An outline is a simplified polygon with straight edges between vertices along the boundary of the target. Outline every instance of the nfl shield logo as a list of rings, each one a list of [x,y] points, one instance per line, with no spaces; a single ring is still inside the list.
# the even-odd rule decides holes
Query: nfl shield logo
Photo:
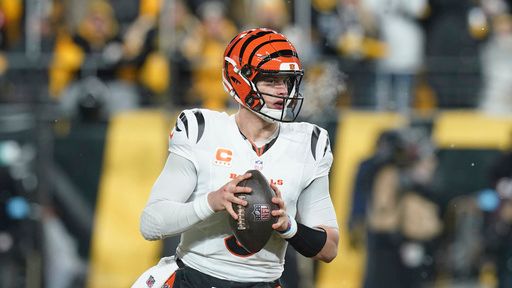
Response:
[[[155,281],[154,277],[150,275],[150,276],[146,282],[147,287],[151,287],[149,288],[153,287],[153,286],[155,282]]]
[[[271,213],[269,205],[265,204],[255,204],[254,207],[253,216],[254,214],[255,221],[268,221],[271,217]]]
[[[261,159],[257,159],[255,160],[255,164],[254,168],[257,170],[260,170],[260,172],[263,168],[263,161],[259,160]]]

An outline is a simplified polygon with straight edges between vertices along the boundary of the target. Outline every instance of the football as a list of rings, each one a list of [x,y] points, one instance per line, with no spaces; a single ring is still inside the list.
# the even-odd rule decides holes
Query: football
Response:
[[[251,178],[241,181],[238,186],[253,188],[251,193],[237,193],[234,195],[247,201],[247,206],[233,204],[233,209],[238,215],[238,221],[229,216],[229,221],[234,235],[241,246],[251,253],[255,253],[259,251],[265,246],[272,234],[272,225],[277,221],[277,217],[272,216],[271,211],[280,208],[271,201],[275,194],[274,190],[270,187],[269,182],[261,172],[257,170],[250,170],[245,173],[251,173]]]

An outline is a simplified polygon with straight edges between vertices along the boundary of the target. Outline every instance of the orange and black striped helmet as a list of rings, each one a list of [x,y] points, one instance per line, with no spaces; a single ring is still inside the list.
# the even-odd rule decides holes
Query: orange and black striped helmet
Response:
[[[264,28],[245,30],[232,39],[226,49],[224,55],[224,64],[222,73],[224,88],[237,102],[260,115],[267,120],[273,121],[290,122],[295,120],[302,106],[303,98],[298,91],[304,72],[295,47],[291,44],[285,36],[273,30]],[[289,94],[286,97],[261,93],[256,86],[256,81],[264,77],[285,77]],[[282,109],[272,109],[266,107],[263,95],[281,98],[283,102]]]

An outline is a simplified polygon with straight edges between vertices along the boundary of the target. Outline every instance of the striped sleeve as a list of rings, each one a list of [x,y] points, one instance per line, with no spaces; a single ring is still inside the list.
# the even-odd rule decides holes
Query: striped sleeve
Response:
[[[169,136],[169,152],[179,155],[193,162],[196,168],[199,166],[194,151],[197,145],[203,138],[205,126],[205,119],[203,111],[199,109],[191,109],[189,110],[183,110],[179,115],[176,120],[175,126]]]
[[[333,156],[331,150],[329,137],[328,132],[324,129],[314,125],[310,137],[310,151],[314,161],[314,172],[311,181],[317,178],[328,175],[333,161]]]

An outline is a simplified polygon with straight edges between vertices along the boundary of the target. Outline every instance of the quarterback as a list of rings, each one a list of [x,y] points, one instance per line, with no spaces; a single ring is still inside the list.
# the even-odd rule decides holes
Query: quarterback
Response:
[[[133,287],[281,287],[279,280],[283,271],[286,247],[291,244],[302,255],[326,262],[332,261],[337,256],[338,238],[338,225],[329,192],[328,176],[332,162],[332,155],[327,131],[312,124],[294,122],[302,106],[303,98],[299,91],[303,69],[295,48],[283,35],[270,29],[258,28],[242,32],[229,43],[224,53],[223,86],[239,105],[238,112],[233,115],[202,109],[182,110],[169,137],[169,155],[163,170],[153,186],[149,199],[141,216],[141,233],[148,241],[181,234],[181,241],[174,256],[163,258],[160,263],[140,276]],[[277,195],[271,200],[280,208],[271,212],[278,220],[272,227],[275,231],[265,247],[257,253],[250,253],[236,242],[226,217],[238,218],[232,207],[233,203],[246,205],[245,201],[234,196],[234,193],[251,193],[250,188],[236,186],[239,182],[252,176],[244,173],[250,169],[260,170],[270,182]]]

